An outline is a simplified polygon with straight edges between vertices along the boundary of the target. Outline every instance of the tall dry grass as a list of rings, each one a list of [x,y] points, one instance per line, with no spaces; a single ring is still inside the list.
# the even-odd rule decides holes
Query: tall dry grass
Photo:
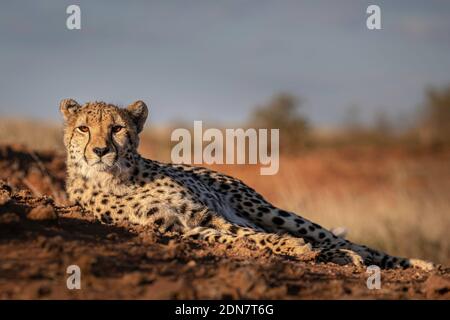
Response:
[[[12,144],[23,145],[38,150],[63,150],[62,125],[50,122],[44,122],[35,120],[16,118],[0,118],[0,144]]]

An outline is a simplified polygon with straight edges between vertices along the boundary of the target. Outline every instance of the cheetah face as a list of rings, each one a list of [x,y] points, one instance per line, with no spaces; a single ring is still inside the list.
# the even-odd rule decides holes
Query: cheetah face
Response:
[[[138,144],[138,135],[142,129],[148,113],[145,103],[141,101],[137,101],[124,109],[118,107],[113,105],[100,102],[87,103],[82,106],[72,99],[66,99],[60,102],[60,110],[64,117],[65,121],[65,125],[64,142],[68,152],[69,160],[79,165],[76,165],[85,176],[89,176],[97,172],[112,172],[116,170],[120,171],[125,170],[127,161],[129,160],[130,154],[136,152]]]

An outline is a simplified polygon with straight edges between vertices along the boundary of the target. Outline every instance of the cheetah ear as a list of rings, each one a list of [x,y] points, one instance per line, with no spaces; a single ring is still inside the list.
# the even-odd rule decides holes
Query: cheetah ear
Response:
[[[60,110],[65,120],[66,121],[80,109],[81,107],[75,100],[71,99],[63,99],[60,103]]]
[[[148,109],[146,105],[143,101],[139,100],[138,100],[129,105],[126,109],[131,117],[136,126],[137,132],[137,134],[141,132],[144,126],[144,124],[148,115]]]

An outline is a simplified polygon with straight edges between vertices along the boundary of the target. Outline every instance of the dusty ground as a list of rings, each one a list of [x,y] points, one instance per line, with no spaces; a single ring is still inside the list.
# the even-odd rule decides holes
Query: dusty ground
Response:
[[[0,178],[8,183],[0,185],[0,299],[42,298],[46,299],[85,298],[153,299],[162,298],[210,298],[291,299],[307,298],[318,299],[380,298],[393,299],[450,299],[450,268],[440,266],[435,272],[428,273],[417,270],[398,270],[382,271],[381,290],[368,290],[366,286],[367,274],[350,267],[314,264],[309,256],[302,260],[272,255],[268,252],[256,252],[244,243],[234,248],[227,248],[222,245],[211,246],[197,241],[184,241],[163,237],[143,228],[123,226],[105,226],[82,214],[77,207],[65,206],[65,196],[63,191],[64,171],[64,156],[51,153],[34,153],[21,147],[0,147]],[[82,290],[68,290],[66,286],[66,267],[77,264],[82,270]]]

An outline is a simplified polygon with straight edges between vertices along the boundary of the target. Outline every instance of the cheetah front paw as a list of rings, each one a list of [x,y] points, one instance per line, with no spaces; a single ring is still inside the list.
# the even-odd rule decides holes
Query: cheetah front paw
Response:
[[[298,257],[308,253],[312,253],[312,248],[311,244],[305,242],[303,239],[299,238],[286,238],[288,239],[283,239],[279,245],[274,247],[273,250],[276,254],[288,255],[289,256]]]
[[[334,263],[340,265],[352,265],[358,268],[363,268],[365,265],[363,257],[354,251],[347,249],[331,249],[327,250],[324,250],[320,252],[318,257],[316,261],[325,263],[329,262]]]

